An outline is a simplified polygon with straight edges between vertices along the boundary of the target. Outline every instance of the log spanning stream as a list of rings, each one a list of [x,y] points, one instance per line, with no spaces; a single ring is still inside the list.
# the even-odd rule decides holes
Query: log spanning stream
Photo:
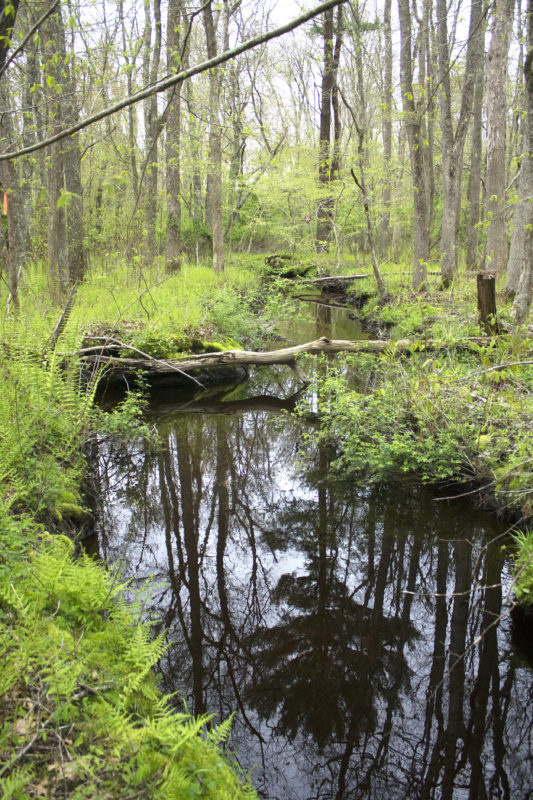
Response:
[[[168,628],[171,644],[159,670],[163,690],[178,693],[196,713],[211,712],[220,720],[236,711],[231,746],[244,770],[250,770],[260,797],[279,800],[377,800],[533,798],[533,670],[516,646],[508,596],[510,577],[501,541],[491,541],[505,530],[492,515],[477,511],[465,500],[439,501],[431,491],[418,487],[371,486],[361,489],[329,478],[329,453],[306,443],[307,422],[290,415],[301,384],[287,367],[257,371],[247,383],[199,397],[174,390],[161,391],[152,412],[162,445],[156,448],[140,440],[100,442],[96,453],[101,504],[94,547],[109,564],[120,562],[134,586],[143,587],[150,576],[154,582],[146,591],[146,612],[155,622],[155,629]],[[336,335],[322,328],[317,335]]]

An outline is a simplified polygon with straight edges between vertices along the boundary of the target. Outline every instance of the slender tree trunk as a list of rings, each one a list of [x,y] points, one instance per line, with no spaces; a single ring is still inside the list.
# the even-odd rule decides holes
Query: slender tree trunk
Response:
[[[340,163],[341,123],[339,104],[338,70],[339,68],[343,37],[343,5],[337,6],[336,32],[335,43],[333,55],[333,63],[334,79],[332,89],[331,102],[333,118],[333,142],[331,166],[331,180],[337,179],[339,175]]]
[[[484,77],[484,59],[482,55],[476,70],[474,94],[471,151],[470,173],[468,185],[468,215],[466,227],[466,266],[470,269],[477,269],[479,236],[478,225],[480,218],[481,179],[483,159],[482,132],[483,99]],[[484,53],[484,26],[483,33],[480,32],[479,37],[481,41],[480,48]]]
[[[401,41],[400,69],[402,98],[404,114],[404,122],[410,153],[414,208],[413,289],[418,290],[424,286],[427,275],[427,262],[429,258],[429,216],[426,167],[424,152],[426,146],[422,131],[421,111],[416,106],[414,96],[412,50],[412,24],[409,0],[399,0],[399,10]]]
[[[487,58],[486,81],[487,156],[487,176],[486,185],[488,226],[486,247],[487,257],[486,269],[490,272],[501,273],[507,265],[507,237],[505,208],[506,166],[506,134],[507,102],[506,98],[508,53],[513,23],[514,0],[496,0],[493,13],[492,34]]]
[[[330,182],[331,158],[331,101],[334,78],[333,69],[333,8],[323,14],[323,67],[320,104],[320,118],[318,179],[320,185],[326,192]],[[316,252],[323,252],[328,250],[332,231],[332,198],[324,195],[320,200],[317,212]]]
[[[6,263],[10,289],[11,301],[15,309],[19,307],[18,290],[20,273],[24,266],[27,259],[27,248],[28,230],[25,225],[24,204],[24,195],[21,184],[20,164],[16,161],[10,160],[2,163],[1,173],[1,183],[3,192],[7,192],[7,224]],[[12,147],[14,134],[10,109],[11,104],[9,100],[9,85],[6,75],[0,81],[0,104],[7,112],[0,115],[0,138],[4,147]],[[0,224],[4,223],[0,217]]]
[[[216,68],[209,71],[209,146],[210,174],[207,186],[206,207],[206,217],[212,236],[212,246],[213,268],[216,273],[224,270],[224,254],[222,200],[222,149],[220,115],[220,70]],[[215,21],[213,15],[212,1],[202,10],[206,40],[207,54],[209,59],[216,57],[218,49],[217,45]]]
[[[181,104],[181,85],[169,90],[169,106],[166,119],[166,191],[167,213],[166,244],[165,254],[166,270],[170,272],[180,271],[181,203],[180,199],[181,185],[180,164]],[[170,0],[168,8],[167,25],[167,73],[179,69],[180,28],[182,9],[181,0]]]
[[[161,129],[157,106],[157,95],[152,95],[144,101],[145,152],[144,199],[146,235],[146,259],[150,264],[156,256],[156,236],[159,201],[158,192],[158,139]],[[152,15],[151,0],[145,0],[145,26],[143,56],[143,78],[145,85],[157,82],[161,52],[161,0],[153,0],[153,18]]]
[[[523,269],[526,267],[526,261],[529,256],[527,249],[527,229],[533,222],[533,215],[531,205],[533,201],[533,171],[529,152],[525,151],[522,155],[520,170],[518,190],[518,200],[513,217],[514,228],[512,232],[504,291],[504,295],[511,298],[515,298]],[[527,122],[524,146],[527,148]]]
[[[63,141],[48,146],[48,199],[49,211],[47,235],[50,290],[52,298],[55,302],[59,301],[64,286],[68,280],[68,269],[65,203],[62,197],[64,189],[64,152]],[[42,63],[43,83],[47,104],[47,120],[49,132],[54,133],[62,124],[62,111],[57,87],[60,87],[62,77],[60,63],[60,56],[57,51],[56,31],[57,23],[52,19],[58,12],[54,12],[41,28],[40,35],[42,50]],[[39,9],[45,7],[41,3]]]
[[[386,254],[391,243],[390,218],[391,194],[391,183],[392,179],[391,170],[392,146],[392,110],[393,96],[392,73],[393,66],[392,43],[391,12],[392,0],[385,0],[383,25],[384,37],[384,70],[383,103],[382,135],[383,139],[384,174],[382,193],[382,202],[383,210],[379,230],[379,243],[378,248],[381,255]]]
[[[131,175],[133,195],[137,199],[139,192],[139,181],[137,163],[136,124],[136,113],[134,105],[130,105],[127,110],[128,122],[128,138],[130,153]],[[126,35],[126,27],[124,17],[124,0],[119,0],[118,5],[119,18],[121,26],[122,37],[123,55],[127,67],[126,72],[126,86],[128,95],[131,96],[134,90],[133,83],[133,71],[140,44],[134,50],[130,55],[128,52],[128,47]]]
[[[432,33],[434,26],[432,15],[433,5],[432,0],[423,0],[423,12],[422,25],[418,33],[418,41],[420,69],[419,82],[421,89],[418,105],[419,109],[421,129],[421,139],[425,144],[423,151],[426,178],[426,202],[427,212],[428,246],[433,222],[435,190],[435,166],[434,162],[435,140],[435,126],[434,87],[436,82],[438,69],[436,52],[437,48],[433,41],[434,37]]]
[[[81,180],[81,160],[77,134],[50,146],[49,199],[50,212],[48,234],[48,247],[52,292],[57,298],[60,282],[81,280],[86,272],[86,256],[84,246],[83,205],[83,192]],[[73,54],[67,52],[65,28],[59,7],[50,16],[41,29],[41,38],[49,111],[49,124],[52,131],[76,123],[78,115],[76,104],[76,87],[71,64]],[[67,99],[62,98],[63,93]]]
[[[459,118],[454,132],[452,112],[452,100],[450,74],[451,68],[448,40],[447,9],[446,0],[437,0],[438,23],[437,28],[439,56],[439,80],[441,88],[441,113],[443,177],[443,206],[441,232],[441,267],[442,281],[445,286],[449,285],[453,279],[457,266],[456,248],[458,223],[460,204],[462,166],[464,149],[473,102],[476,73],[483,56],[483,49],[479,46],[482,21],[482,11],[480,0],[472,0],[464,79],[462,88]]]
[[[330,184],[335,178],[339,170],[340,120],[338,96],[337,75],[342,45],[343,22],[342,7],[338,6],[336,25],[335,26],[333,8],[323,13],[323,70],[321,87],[318,180],[323,193],[317,209],[317,226],[315,247],[318,253],[328,251],[333,232],[334,220],[334,199],[328,193]]]
[[[524,248],[525,256],[516,291],[515,300],[513,306],[513,313],[516,324],[521,325],[527,321],[532,299],[533,282],[533,205],[529,200],[525,205],[529,213],[529,222],[526,226],[526,237]],[[524,72],[525,78],[526,113],[527,149],[529,153],[533,153],[533,0],[529,0],[527,17],[528,43],[528,51],[525,61]],[[531,158],[528,157],[529,167],[529,173],[531,173]]]

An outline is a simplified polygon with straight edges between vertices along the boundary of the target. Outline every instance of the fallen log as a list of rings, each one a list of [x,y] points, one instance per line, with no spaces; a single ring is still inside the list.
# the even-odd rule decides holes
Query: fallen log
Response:
[[[188,376],[191,381],[198,383],[196,375],[207,370],[237,367],[278,365],[285,364],[297,369],[296,358],[303,354],[334,354],[342,352],[360,352],[381,353],[386,351],[404,353],[416,350],[427,350],[432,351],[454,347],[468,348],[472,345],[485,345],[491,341],[491,337],[474,337],[455,341],[402,339],[394,341],[380,340],[333,340],[323,337],[314,341],[299,345],[271,351],[260,351],[230,350],[218,353],[209,353],[191,356],[181,360],[162,360],[149,357],[135,358],[123,358],[92,353],[82,355],[82,362],[89,364],[94,368],[103,367],[106,378],[112,380],[127,379],[141,370],[151,376],[169,375],[176,373]]]
[[[311,279],[304,279],[303,282],[312,284],[318,288],[324,293],[344,293],[348,288],[352,281],[369,277],[369,273],[364,273],[360,274],[328,276]]]
[[[349,281],[357,279],[361,279],[369,277],[369,273],[362,273],[360,274],[344,275],[326,276],[318,278],[312,279],[307,279],[312,283],[320,285],[328,282],[341,281]]]

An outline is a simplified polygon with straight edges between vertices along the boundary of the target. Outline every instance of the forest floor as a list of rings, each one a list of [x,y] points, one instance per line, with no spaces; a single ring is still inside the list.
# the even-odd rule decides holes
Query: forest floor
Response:
[[[293,309],[294,282],[266,270],[262,256],[242,256],[221,276],[204,267],[189,267],[171,278],[156,270],[131,272],[127,266],[92,271],[91,278],[80,286],[64,332],[53,350],[48,343],[61,309],[48,303],[44,276],[37,269],[25,279],[19,314],[4,318],[0,330],[3,391],[0,400],[0,476],[2,544],[0,555],[0,763],[0,786],[4,797],[175,797],[235,798],[256,795],[244,776],[220,753],[229,726],[208,731],[204,721],[173,714],[156,688],[151,668],[164,649],[125,602],[120,579],[87,557],[75,557],[70,538],[91,524],[82,487],[87,470],[84,449],[94,435],[152,435],[142,418],[143,392],[139,387],[109,414],[94,404],[98,375],[82,375],[76,355],[88,334],[113,337],[157,358],[175,358],[215,342],[218,347],[260,347],[267,333]],[[338,356],[314,381],[322,423],[315,435],[326,439],[336,452],[335,468],[360,483],[406,478],[449,487],[451,493],[471,492],[473,501],[490,502],[515,525],[515,595],[526,604],[533,591],[533,534],[528,530],[533,508],[533,339],[528,331],[512,331],[508,307],[501,305],[501,323],[508,332],[482,343],[475,305],[475,275],[462,274],[450,291],[440,292],[434,275],[425,293],[411,294],[405,267],[393,265],[384,270],[388,293],[385,303],[376,297],[371,278],[357,282],[352,302],[368,331],[391,340],[385,353]],[[401,337],[413,340],[409,351],[400,353],[393,343]],[[427,340],[443,342],[437,350],[427,351]]]

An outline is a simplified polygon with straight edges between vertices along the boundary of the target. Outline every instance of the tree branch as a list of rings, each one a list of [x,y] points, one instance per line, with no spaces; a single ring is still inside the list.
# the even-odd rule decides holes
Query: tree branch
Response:
[[[345,0],[328,0],[313,9],[301,15],[290,22],[273,30],[252,38],[223,53],[200,64],[176,74],[171,75],[116,103],[80,121],[74,125],[46,139],[16,151],[0,154],[0,161],[12,159],[43,148],[75,133],[127,107],[147,98],[153,94],[162,92],[175,85],[183,82],[189,78],[213,68],[245,52],[291,31],[327,10],[347,1]]]
[[[23,50],[27,43],[33,35],[43,23],[53,12],[59,4],[60,0],[55,0],[45,13],[43,14],[31,28],[25,36],[20,44],[16,48],[4,64],[0,69],[0,77],[2,76],[9,65],[19,53]]]

